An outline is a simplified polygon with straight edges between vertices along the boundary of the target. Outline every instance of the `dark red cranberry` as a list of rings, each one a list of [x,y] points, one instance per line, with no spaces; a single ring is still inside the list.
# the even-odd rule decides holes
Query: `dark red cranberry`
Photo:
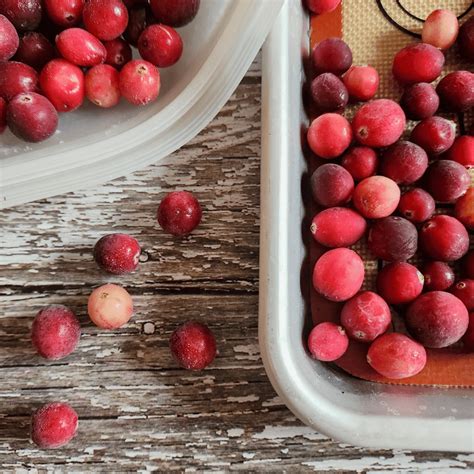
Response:
[[[150,4],[153,14],[159,22],[174,27],[181,27],[192,21],[197,14],[200,6],[200,0],[150,0]]]
[[[177,191],[167,194],[160,204],[158,209],[157,216],[158,221],[163,230],[173,235],[182,236],[191,233],[200,223],[202,215],[202,211],[199,202],[191,193],[184,191]]]
[[[451,289],[451,293],[461,300],[469,311],[474,311],[474,279],[465,279],[457,282]]]
[[[0,14],[0,40],[1,38],[0,47],[0,61],[6,61],[13,57],[17,50],[19,45],[19,39],[18,34],[14,26],[5,16]]]
[[[343,108],[347,105],[349,97],[348,92],[343,82],[338,77],[331,73],[323,73],[315,78],[311,84],[311,94],[315,105],[318,110],[322,112],[332,112]]]
[[[93,254],[96,262],[100,268],[109,273],[119,275],[132,272],[137,269],[141,252],[140,245],[136,239],[126,234],[108,234],[99,239],[95,245]]]
[[[423,267],[424,283],[425,289],[435,291],[444,291],[453,285],[455,280],[455,275],[451,267],[447,263],[439,261],[432,261],[426,263]]]
[[[65,27],[70,27],[76,25],[81,21],[85,0],[44,0],[45,7],[49,18],[56,24]]]
[[[435,201],[431,195],[422,189],[418,188],[413,188],[402,195],[398,206],[398,210],[401,215],[410,221],[416,223],[421,223],[432,217],[436,207]]]
[[[138,48],[142,58],[160,68],[169,67],[175,64],[181,57],[183,50],[183,43],[181,37],[177,31],[171,27],[160,24],[155,24],[147,27],[141,34],[138,41]]]
[[[140,5],[129,10],[129,19],[128,24],[126,30],[123,35],[125,39],[129,43],[133,46],[137,47],[139,38],[141,34],[145,29],[148,25],[152,23],[150,18],[151,14],[150,10],[148,5]]]
[[[34,30],[39,26],[42,15],[42,5],[41,0],[1,0],[0,5],[0,14],[4,15],[8,18],[18,31],[25,31]]]
[[[451,121],[438,116],[434,116],[423,120],[416,125],[411,134],[410,140],[420,146],[430,155],[436,155],[444,152],[450,148],[454,142],[455,138],[455,124]]]
[[[457,137],[454,142],[450,149],[447,151],[446,158],[455,161],[459,163],[467,168],[472,167],[474,168],[474,136],[468,135],[463,135]]]
[[[48,62],[54,57],[54,48],[48,39],[42,34],[38,32],[28,32],[21,37],[19,47],[14,58],[17,61],[27,64],[35,69],[35,70],[40,71],[44,66]]]
[[[126,29],[128,22],[128,12],[122,0],[88,0],[85,5],[83,11],[83,21],[87,30],[99,39],[104,40],[111,40],[120,36]]]
[[[464,350],[468,352],[474,352],[474,312],[471,312],[469,316],[469,323],[468,328],[462,339],[463,345]]]
[[[463,276],[470,279],[474,279],[474,250],[470,250],[467,254],[462,260],[462,268],[461,266]]]
[[[464,112],[474,107],[474,73],[467,71],[456,71],[446,75],[439,83],[436,90],[440,98],[441,104],[444,110],[457,113]]]
[[[465,194],[470,185],[471,180],[469,173],[465,167],[455,161],[449,160],[437,160],[430,164],[424,179],[426,189],[433,197],[436,201],[443,202],[454,202],[461,196]]]
[[[352,53],[350,48],[341,38],[327,38],[319,43],[314,49],[312,55],[314,67],[317,73],[322,73],[329,72],[339,76],[345,73],[349,69],[352,64]]]
[[[433,116],[439,108],[439,97],[432,85],[427,83],[416,83],[406,88],[401,98],[400,103],[406,114],[409,119],[420,120]]]
[[[347,203],[351,198],[354,188],[354,182],[349,172],[341,166],[333,163],[327,163],[317,168],[311,176],[311,187],[314,200],[323,207],[332,207],[341,205]]]
[[[462,56],[470,62],[474,62],[474,16],[471,16],[468,20],[464,22],[460,28],[458,38],[459,50]]]
[[[0,62],[0,97],[4,98],[7,101],[9,101],[18,94],[26,92],[38,92],[38,73],[31,67],[22,63],[14,61],[9,61],[7,62]]]
[[[130,46],[123,38],[117,38],[113,40],[103,42],[106,49],[107,54],[106,58],[105,63],[114,67],[119,70],[127,63],[132,60],[132,51]]]

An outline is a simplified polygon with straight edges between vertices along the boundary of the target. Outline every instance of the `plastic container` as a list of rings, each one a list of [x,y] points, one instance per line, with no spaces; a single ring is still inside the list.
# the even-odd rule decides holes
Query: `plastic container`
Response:
[[[262,356],[267,373],[275,389],[286,404],[304,423],[338,440],[372,448],[395,448],[419,450],[462,451],[474,451],[473,391],[469,389],[404,386],[377,384],[356,379],[328,365],[312,360],[306,352],[303,337],[306,326],[311,319],[307,302],[309,271],[305,266],[306,252],[302,237],[301,226],[305,213],[301,191],[301,179],[307,168],[301,149],[301,126],[307,122],[302,106],[301,91],[304,76],[302,55],[309,51],[309,20],[303,12],[300,0],[287,0],[264,48],[263,67],[263,118],[261,196],[260,298],[259,333]]]
[[[150,106],[139,108],[123,103],[111,110],[99,109],[90,104],[78,111],[61,115],[59,131],[48,141],[34,145],[21,142],[8,132],[0,136],[0,183],[1,187],[0,206],[7,207],[58,194],[96,185],[139,169],[166,156],[186,143],[208,124],[229,98],[241,80],[264,41],[284,0],[204,0],[196,19],[181,30],[185,47],[183,57],[175,67],[162,70],[162,89],[158,101]]]

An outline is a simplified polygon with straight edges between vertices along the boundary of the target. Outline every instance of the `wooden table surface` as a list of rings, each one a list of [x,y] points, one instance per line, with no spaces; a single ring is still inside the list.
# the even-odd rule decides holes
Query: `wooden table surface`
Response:
[[[98,471],[227,471],[231,470],[276,472],[397,470],[445,472],[449,469],[474,469],[474,455],[458,453],[372,451],[341,444],[307,428],[292,415],[276,395],[267,378],[259,354],[257,334],[258,294],[260,125],[260,69],[258,58],[233,96],[215,120],[187,146],[156,165],[101,186],[21,206],[0,213],[2,238],[0,286],[0,472],[29,470]],[[49,363],[35,355],[28,336],[33,317],[41,307],[54,303],[70,305],[81,319],[83,334],[78,349],[65,360]],[[200,373],[181,371],[169,357],[168,338],[177,325],[189,319],[198,319],[208,324],[217,336],[219,355],[211,367]],[[64,449],[40,451],[29,440],[30,413],[41,404],[56,400],[68,401],[79,413],[80,423],[77,437]],[[89,322],[85,307],[92,288],[109,281],[121,282],[133,296],[137,312],[130,324],[118,331],[100,331]],[[121,231],[136,236],[146,251],[138,273],[121,278],[112,278],[98,271],[90,255],[95,241],[104,234]],[[196,193],[204,208],[203,224],[187,239],[173,239],[161,232],[155,220],[156,207],[166,192],[180,188]]]

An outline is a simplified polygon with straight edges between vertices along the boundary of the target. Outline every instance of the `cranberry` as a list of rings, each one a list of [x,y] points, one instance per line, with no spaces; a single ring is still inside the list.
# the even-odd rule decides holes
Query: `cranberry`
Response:
[[[13,57],[17,50],[19,45],[19,39],[17,31],[13,25],[5,16],[0,14],[0,36],[1,40],[0,45],[0,61],[6,61]]]
[[[315,78],[311,84],[311,94],[316,107],[319,111],[326,112],[336,111],[343,108],[347,105],[349,97],[348,92],[345,85],[338,77],[331,73],[323,73]]]
[[[457,282],[451,290],[452,295],[453,294],[463,302],[466,307],[468,311],[474,311],[474,279],[464,279]]]
[[[151,13],[148,5],[141,5],[136,7],[129,10],[129,19],[127,27],[124,33],[124,38],[133,46],[137,47],[139,38],[141,34],[150,23],[150,19]]]
[[[398,206],[398,210],[401,215],[410,221],[416,223],[420,223],[425,221],[432,217],[436,207],[435,201],[431,195],[422,189],[418,188],[413,188],[402,195]]]
[[[374,219],[386,217],[392,214],[396,209],[400,200],[400,189],[394,181],[388,178],[381,176],[372,176],[360,182],[356,187],[353,194],[353,201],[356,208],[364,217]]]
[[[161,68],[172,66],[180,59],[183,51],[183,43],[181,37],[178,32],[171,27],[159,24],[155,24],[147,27],[141,34],[138,41],[138,48],[142,58]]]
[[[157,218],[159,224],[165,232],[178,236],[183,236],[189,234],[199,225],[202,215],[202,211],[199,202],[190,192],[182,191],[178,191],[167,194],[158,207]]]
[[[65,27],[76,25],[81,21],[85,0],[44,0],[45,7],[49,18],[56,24]]]
[[[110,41],[103,42],[107,53],[105,63],[114,67],[119,70],[127,63],[132,60],[132,51],[130,45],[126,41],[121,38],[117,38]]]
[[[54,59],[45,65],[40,75],[40,85],[44,94],[51,102],[59,112],[68,112],[76,109],[82,105],[85,96],[84,75],[81,69],[77,66],[63,59]]]
[[[453,217],[444,215],[436,215],[422,226],[420,233],[420,241],[421,247],[425,254],[432,259],[444,261],[454,261],[459,259],[465,255],[469,248],[469,236],[463,224]]]
[[[306,0],[306,4],[308,9],[313,13],[318,15],[333,11],[338,7],[342,0]]]
[[[341,164],[352,176],[355,181],[360,181],[375,174],[378,164],[378,160],[376,152],[369,147],[357,146],[352,148],[342,156]]]
[[[457,162],[466,167],[474,167],[474,136],[467,135],[463,135],[456,138],[453,144],[447,153],[446,158]]]
[[[128,13],[127,9],[121,0],[88,0],[85,5],[83,11],[83,21],[85,26],[88,31],[101,40],[111,40],[120,36],[126,29],[128,22]]]
[[[350,48],[341,38],[327,38],[319,43],[313,50],[312,57],[314,66],[317,73],[322,73],[329,72],[339,76],[346,72],[352,64],[352,53]]]
[[[104,64],[99,64],[88,71],[85,76],[85,92],[88,99],[97,106],[104,108],[109,108],[118,104],[120,100],[119,73],[114,67]]]
[[[311,176],[311,187],[314,200],[319,204],[325,207],[332,207],[347,203],[351,198],[354,188],[354,182],[349,172],[339,165],[332,163],[327,163],[317,168]]]
[[[406,114],[409,119],[420,120],[433,116],[436,112],[438,110],[440,101],[435,89],[431,84],[425,83],[417,83],[407,87],[404,92],[401,98],[400,103]]]
[[[107,54],[105,47],[97,38],[87,31],[80,28],[69,28],[60,33],[56,39],[56,45],[61,55],[70,62],[79,66],[90,67],[104,62]]]
[[[6,117],[9,128],[17,137],[29,142],[38,142],[43,141],[53,135],[57,128],[58,122],[58,116],[54,107],[48,99],[36,93],[30,92],[17,95],[10,101],[7,107]]]
[[[434,116],[425,119],[418,123],[411,133],[410,140],[420,146],[430,155],[434,155],[442,153],[449,149],[452,145],[455,138],[455,124],[451,121],[438,116]]]
[[[44,405],[33,414],[31,428],[31,437],[33,442],[41,448],[47,449],[58,448],[67,444],[73,439],[76,434],[78,423],[78,416],[74,409],[66,403],[55,402]]]
[[[352,66],[343,77],[344,84],[346,85],[350,97],[355,100],[366,101],[374,97],[378,89],[380,80],[379,75],[376,69],[370,66]]]
[[[0,62],[0,97],[4,98],[7,102],[20,93],[29,92],[38,92],[38,75],[34,69],[27,65],[14,61],[10,61],[8,62]]]
[[[56,360],[62,359],[72,353],[76,348],[80,338],[81,331],[79,322],[75,315],[70,309],[65,306],[59,305],[53,305],[42,309],[36,316],[32,328],[32,342],[39,355],[47,359]]]
[[[349,336],[353,339],[365,342],[371,342],[386,331],[389,327],[391,323],[391,316],[390,309],[385,301],[380,296],[373,292],[369,291],[365,291],[356,295],[345,303],[342,309],[341,316],[341,323]]]
[[[356,113],[352,122],[352,126],[355,138],[363,145],[374,147],[386,147],[396,142],[401,136],[405,128],[406,122],[405,115],[401,107],[394,101],[387,99],[378,99],[363,105]]]
[[[455,71],[447,75],[441,80],[437,86],[436,91],[439,95],[442,107],[447,111],[454,112],[464,112],[474,107],[474,74],[468,71]]]
[[[398,82],[404,85],[412,84],[420,82],[425,82],[429,83],[438,78],[444,65],[445,59],[442,52],[430,44],[416,43],[408,46],[399,51],[394,58],[392,69],[393,75]]]
[[[470,279],[474,279],[474,250],[472,250],[467,253],[467,255],[463,258],[462,263],[462,272],[463,276],[468,278]]]
[[[148,0],[123,0],[124,3],[127,8],[130,9],[137,6],[143,6],[143,5],[148,3]]]
[[[443,202],[453,202],[466,193],[471,181],[469,173],[465,167],[455,161],[449,160],[440,160],[432,162],[429,167],[424,178],[427,191],[431,194],[436,201]]]
[[[315,240],[326,247],[346,247],[354,244],[361,239],[365,232],[367,225],[365,219],[353,210],[340,207],[335,207],[325,210],[319,213],[313,218],[310,230]]]
[[[125,99],[134,105],[145,105],[157,99],[160,91],[161,84],[159,71],[154,65],[146,61],[140,60],[132,60],[123,67],[120,73],[119,81],[121,93]]]
[[[468,328],[462,339],[464,349],[469,352],[474,352],[474,312],[471,312],[469,316],[469,323]]]
[[[462,56],[470,62],[474,62],[474,16],[471,16],[460,28],[458,37],[459,49]]]
[[[150,4],[153,14],[159,22],[175,27],[183,26],[192,21],[197,14],[200,6],[200,0],[150,0]]]
[[[41,0],[1,0],[0,5],[0,13],[6,16],[11,22],[17,30],[21,31],[34,30],[39,26],[42,15],[42,7]]]
[[[349,122],[342,116],[335,113],[327,113],[318,117],[311,123],[307,137],[309,145],[313,152],[320,157],[326,159],[334,158],[340,155],[347,149],[351,142],[352,138],[352,131]]]
[[[426,364],[427,356],[424,347],[403,334],[395,333],[391,333],[383,335],[374,341],[369,348],[367,356],[367,361],[372,368],[381,375],[389,379],[404,379],[415,375],[422,371]]]
[[[313,358],[322,361],[328,362],[338,360],[346,351],[349,344],[349,340],[343,328],[332,322],[324,322],[315,326],[311,331],[308,338],[308,348]]]
[[[459,29],[459,23],[455,14],[449,10],[438,9],[433,11],[425,20],[422,31],[422,39],[423,43],[427,43],[432,45],[437,48],[444,50],[450,48],[455,43]]]
[[[172,334],[170,338],[170,349],[173,357],[180,366],[188,370],[192,370],[197,371],[202,370],[212,363],[216,356],[217,351],[215,338],[211,330],[204,324],[194,321],[189,321],[176,329]]]
[[[132,272],[137,269],[141,252],[140,245],[136,239],[126,234],[108,234],[99,239],[95,245],[94,250],[94,259],[100,268],[109,273],[120,275]]]
[[[359,291],[363,283],[365,271],[363,262],[359,255],[352,250],[345,248],[336,248],[328,251],[319,258],[314,267],[313,274],[313,285],[316,291],[329,300],[334,301],[344,301],[349,299]]]
[[[45,36],[38,32],[29,32],[24,34],[20,40],[20,44],[14,59],[30,66],[39,71],[43,68],[45,64],[51,60],[55,55],[53,46]]]
[[[453,285],[455,279],[455,275],[451,267],[447,263],[438,261],[432,261],[426,263],[423,268],[424,281],[424,285],[425,289],[429,290],[433,290],[442,291],[447,289]]]
[[[7,125],[6,115],[7,113],[7,105],[6,101],[2,98],[0,96],[0,133],[1,135],[4,131]]]
[[[424,281],[423,273],[422,275],[415,266],[405,262],[393,262],[383,267],[377,276],[377,290],[380,295],[387,303],[397,305],[409,303],[418,297],[422,293]]]
[[[129,293],[121,286],[113,284],[106,284],[95,289],[88,298],[88,314],[93,323],[100,328],[107,329],[116,329],[121,327],[127,323],[131,318],[133,314],[133,302]]]

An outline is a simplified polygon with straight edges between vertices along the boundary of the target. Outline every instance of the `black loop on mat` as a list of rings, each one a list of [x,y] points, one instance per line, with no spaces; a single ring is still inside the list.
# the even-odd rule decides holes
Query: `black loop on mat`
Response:
[[[400,9],[407,15],[413,19],[414,19],[420,22],[424,23],[424,19],[418,17],[412,13],[402,4],[402,0],[396,0],[396,2]],[[462,18],[470,12],[474,7],[474,2],[471,2],[471,4],[464,12],[457,16],[458,20],[462,19]]]

